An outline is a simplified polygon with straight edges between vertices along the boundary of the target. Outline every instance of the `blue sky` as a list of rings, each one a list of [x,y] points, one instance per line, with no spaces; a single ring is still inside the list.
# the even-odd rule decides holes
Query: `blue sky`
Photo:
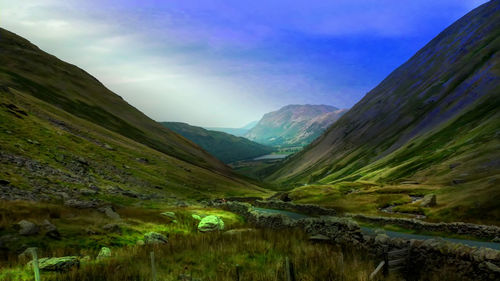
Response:
[[[487,1],[483,0],[309,0],[305,1],[279,0],[229,1],[213,0],[128,1],[106,0],[37,0],[0,0],[0,26],[25,37],[44,50],[86,70],[130,103],[154,119],[160,121],[181,121],[203,126],[239,127],[287,104],[328,104],[343,108],[351,107],[393,70],[408,59],[441,31],[469,11]]]

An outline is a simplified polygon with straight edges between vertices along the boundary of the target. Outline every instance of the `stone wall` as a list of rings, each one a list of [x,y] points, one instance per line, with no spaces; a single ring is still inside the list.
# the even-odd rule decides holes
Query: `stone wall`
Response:
[[[334,217],[307,218],[298,220],[293,220],[281,214],[270,214],[256,211],[251,204],[236,202],[224,202],[222,203],[212,203],[212,206],[221,207],[245,217],[248,221],[258,227],[276,229],[293,228],[297,227],[302,229],[307,233],[311,235],[321,234],[329,238],[330,243],[357,247],[365,250],[376,258],[382,260],[384,252],[410,247],[410,254],[405,279],[410,280],[419,280],[422,273],[426,276],[434,275],[439,278],[440,273],[448,279],[451,275],[456,280],[500,280],[500,251],[484,248],[474,248],[437,239],[424,240],[426,241],[391,238],[384,234],[373,236],[363,235],[358,224],[351,219]],[[273,207],[279,209],[277,205],[266,205],[267,209]]]
[[[438,232],[444,232],[456,234],[468,235],[485,239],[493,239],[496,237],[500,237],[500,227],[457,222],[453,223],[431,223],[413,219],[380,217],[361,215],[350,215],[355,219],[361,221],[372,223],[397,225],[408,229]]]

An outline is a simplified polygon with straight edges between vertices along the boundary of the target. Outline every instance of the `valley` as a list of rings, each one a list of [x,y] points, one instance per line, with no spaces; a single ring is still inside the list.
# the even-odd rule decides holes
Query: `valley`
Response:
[[[322,104],[288,104],[241,128],[201,127],[182,122],[157,122],[129,103],[87,72],[46,52],[19,35],[0,27],[0,281],[92,280],[191,280],[500,280],[500,61],[500,1],[492,0],[474,9],[440,33],[407,61],[397,68],[348,110]],[[241,69],[225,68],[224,78]],[[237,124],[249,116],[242,109]],[[248,100],[248,107],[258,104],[254,98]],[[199,112],[187,112],[202,121]],[[214,116],[224,111],[213,107]],[[210,107],[210,96],[203,106]]]

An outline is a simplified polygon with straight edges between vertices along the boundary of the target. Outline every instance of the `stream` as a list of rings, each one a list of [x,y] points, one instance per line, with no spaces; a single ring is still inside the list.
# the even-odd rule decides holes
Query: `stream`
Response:
[[[419,240],[426,240],[430,239],[441,238],[446,241],[454,243],[457,243],[473,247],[482,247],[500,250],[500,243],[478,241],[474,240],[440,237],[442,236],[437,236],[418,234],[413,234],[388,230],[384,230],[386,234],[390,237],[395,238],[414,239]],[[266,213],[274,213],[281,214],[285,215],[294,220],[296,220],[309,217],[309,216],[303,214],[282,210],[271,209],[261,208],[254,207],[255,210]],[[361,227],[361,231],[365,234],[370,235],[375,235],[375,228],[367,227]]]

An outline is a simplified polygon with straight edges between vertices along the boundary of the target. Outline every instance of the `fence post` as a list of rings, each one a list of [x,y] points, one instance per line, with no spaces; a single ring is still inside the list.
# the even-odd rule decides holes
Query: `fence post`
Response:
[[[40,281],[41,279],[40,280],[39,263],[38,258],[36,250],[36,248],[32,248],[32,252],[33,262],[32,261],[34,271],[35,279],[35,281]]]
[[[156,274],[155,262],[154,251],[151,251],[150,253],[151,263],[152,273],[152,277],[153,281],[157,281]]]
[[[286,276],[286,280],[289,281],[294,281],[295,279],[295,277],[293,271],[293,266],[290,262],[288,256],[285,259],[285,264]]]
[[[236,281],[239,281],[240,279],[240,267],[241,267],[238,263],[236,266]]]

